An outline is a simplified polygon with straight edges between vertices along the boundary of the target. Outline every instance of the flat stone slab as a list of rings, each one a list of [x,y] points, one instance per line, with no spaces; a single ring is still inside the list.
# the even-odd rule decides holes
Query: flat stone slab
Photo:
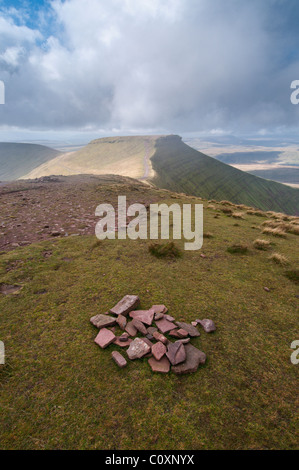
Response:
[[[197,329],[197,328],[188,323],[182,322],[176,322],[176,325],[180,326],[178,327],[186,331],[192,337],[196,337],[200,336],[200,332]]]
[[[154,305],[150,308],[153,309],[154,313],[156,314],[161,313],[165,314],[168,310],[166,306],[164,305]]]
[[[125,341],[124,341],[120,339],[122,337],[116,337],[115,341],[114,339],[114,344],[120,347],[125,347],[130,346],[130,345],[133,340],[130,338],[129,338]]]
[[[179,375],[182,374],[192,373],[196,372],[200,364],[204,364],[206,360],[206,354],[201,351],[190,344],[186,344],[185,347],[186,356],[186,360],[182,363],[172,367],[172,372]]]
[[[117,324],[119,325],[120,329],[125,330],[126,324],[127,324],[127,320],[125,316],[121,315],[118,315],[117,319],[116,320]]]
[[[177,338],[181,338],[179,334],[178,333],[178,329],[174,329],[176,330],[171,330],[169,333],[170,336]]]
[[[90,322],[95,326],[98,328],[102,328],[115,325],[116,323],[116,319],[113,317],[106,315],[102,314],[98,314],[90,318]]]
[[[105,348],[111,344],[115,339],[116,338],[113,332],[106,328],[102,328],[99,332],[94,341],[98,345],[102,348]]]
[[[145,326],[141,321],[137,319],[133,319],[132,322],[133,325],[141,334],[146,335],[147,333],[147,328]]]
[[[131,336],[136,336],[137,332],[137,330],[133,324],[132,320],[131,322],[128,322],[125,328],[125,331]]]
[[[156,315],[155,313],[154,319],[156,320],[160,320],[164,318],[164,314],[162,313],[157,313]]]
[[[160,341],[156,343],[152,346],[152,353],[155,359],[158,361],[165,355],[167,350],[165,345],[161,342]]]
[[[132,319],[136,319],[149,326],[152,324],[154,316],[154,311],[150,309],[151,310],[143,310],[131,311],[129,314],[129,315]]]
[[[181,363],[185,361],[186,357],[186,353],[185,348],[182,342],[176,342],[174,343],[169,343],[167,347],[167,350],[166,355],[172,365],[174,366]]]
[[[167,338],[162,334],[157,331],[156,330],[153,334],[153,336],[157,341],[161,341],[163,344],[167,344],[169,342]]]
[[[158,361],[153,357],[151,357],[148,361],[149,364],[153,372],[166,373],[168,373],[170,369],[170,365],[169,361],[165,355],[163,358]]]
[[[188,332],[185,330],[181,328],[177,330],[178,337],[183,338],[189,337],[188,336]]]
[[[205,319],[201,320],[196,320],[197,323],[201,325],[204,329],[204,331],[208,333],[216,331],[216,327],[215,324],[212,320],[208,319]]]
[[[163,318],[163,319],[156,321],[156,325],[161,332],[164,333],[165,333],[172,330],[176,328],[176,325],[172,322],[168,321],[167,319]]]
[[[122,315],[127,316],[129,312],[137,308],[140,302],[139,296],[135,295],[126,295],[112,308],[110,309],[110,313],[117,315]]]
[[[144,356],[150,352],[151,350],[150,346],[142,339],[140,338],[135,338],[130,345],[130,346],[127,351],[128,356],[130,360],[133,360],[138,359]]]
[[[114,361],[120,368],[124,368],[127,364],[127,362],[125,358],[117,351],[113,351],[111,356]]]
[[[149,327],[148,329],[147,327],[148,334],[154,335],[152,334],[157,331],[158,331],[156,327]]]
[[[164,318],[171,322],[175,321],[175,318],[167,314],[168,315],[163,316],[166,317]]]
[[[181,342],[182,344],[186,344],[190,342],[191,339],[189,338],[182,338],[174,342]]]

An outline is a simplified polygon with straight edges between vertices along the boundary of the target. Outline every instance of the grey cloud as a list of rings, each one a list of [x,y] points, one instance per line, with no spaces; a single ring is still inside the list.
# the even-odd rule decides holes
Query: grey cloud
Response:
[[[141,3],[131,0],[94,0],[61,2],[56,0],[52,3],[51,36],[41,38],[40,32],[15,24],[12,17],[0,19],[0,79],[5,80],[7,104],[0,107],[0,125],[23,127],[31,129],[108,129],[119,129],[125,131],[147,129],[160,131],[166,129],[176,132],[193,132],[219,128],[235,132],[299,126],[299,109],[290,103],[290,82],[298,78],[299,62],[298,48],[299,34],[293,17],[299,18],[299,9],[295,1],[270,0],[266,2],[257,1],[215,0],[145,0]]]

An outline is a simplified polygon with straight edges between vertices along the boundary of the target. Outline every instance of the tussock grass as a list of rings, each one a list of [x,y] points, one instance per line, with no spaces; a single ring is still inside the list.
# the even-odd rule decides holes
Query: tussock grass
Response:
[[[285,256],[278,253],[274,253],[268,258],[277,264],[282,266],[286,266],[289,262],[287,258]]]
[[[248,245],[247,245],[243,243],[237,243],[227,248],[227,251],[232,254],[244,254],[248,252]]]
[[[269,249],[271,246],[271,242],[267,240],[260,239],[256,239],[253,243],[254,248],[265,251]]]
[[[263,235],[264,234],[271,235],[277,237],[283,238],[287,238],[287,235],[285,231],[280,228],[273,228],[267,227],[262,230]]]
[[[223,200],[219,202],[221,203],[219,204],[233,206],[236,205],[231,202],[227,200]]]
[[[182,256],[182,252],[181,251],[175,244],[173,241],[166,243],[151,243],[148,248],[149,252],[154,256],[158,258],[178,258]]]
[[[233,212],[232,215],[232,217],[238,219],[243,219],[244,221],[244,216],[243,218],[244,213],[242,212]]]
[[[267,214],[265,212],[258,210],[247,210],[246,214],[260,217],[267,217]]]
[[[233,210],[229,208],[222,208],[221,211],[225,214],[231,216],[233,212]]]

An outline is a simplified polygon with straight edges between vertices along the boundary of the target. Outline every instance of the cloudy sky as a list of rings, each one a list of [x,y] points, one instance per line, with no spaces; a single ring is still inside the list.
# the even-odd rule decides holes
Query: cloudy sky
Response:
[[[190,135],[215,133],[250,134],[281,133],[298,133],[299,107],[290,104],[291,82],[299,78],[299,2],[295,0],[103,0],[0,1],[0,79],[5,83],[6,105],[0,105],[0,140],[31,139],[47,136],[53,138],[83,135],[90,136],[117,134],[163,133],[168,132]]]

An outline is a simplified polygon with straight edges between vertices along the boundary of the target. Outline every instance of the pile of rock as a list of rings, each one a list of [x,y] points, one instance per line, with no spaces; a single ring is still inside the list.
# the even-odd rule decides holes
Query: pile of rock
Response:
[[[191,338],[200,336],[197,326],[199,323],[208,334],[216,330],[214,322],[208,319],[196,320],[191,323],[180,322],[171,316],[167,314],[167,309],[165,305],[154,305],[148,310],[136,310],[140,302],[139,297],[135,295],[127,295],[108,312],[94,316],[89,321],[100,330],[94,342],[104,349],[111,344],[127,349],[126,353],[130,361],[146,357],[151,368],[155,372],[167,373],[171,370],[178,375],[197,371],[200,364],[204,364],[206,360],[206,354],[190,344]],[[127,365],[127,361],[124,356],[117,351],[112,351],[112,358],[121,369]],[[116,336],[116,324],[123,332],[120,336]],[[173,342],[168,337],[174,338]]]

